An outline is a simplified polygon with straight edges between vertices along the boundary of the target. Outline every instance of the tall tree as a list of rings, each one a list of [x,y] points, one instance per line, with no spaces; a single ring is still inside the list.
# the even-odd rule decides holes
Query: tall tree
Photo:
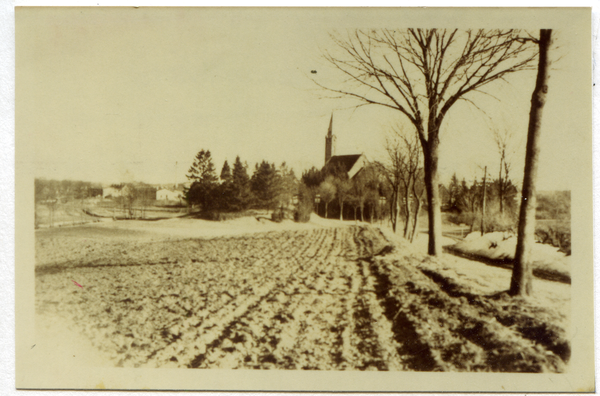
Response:
[[[134,205],[138,198],[139,193],[137,189],[133,183],[127,183],[121,191],[121,197],[125,211],[126,217],[131,218],[135,218],[135,212]]]
[[[393,231],[396,232],[398,217],[402,208],[404,211],[405,225],[403,233],[405,238],[409,238],[410,230],[410,226],[413,216],[413,211],[410,204],[411,200],[410,197],[421,163],[421,151],[416,133],[411,137],[407,137],[405,132],[401,129],[396,127],[392,129],[393,134],[386,139],[385,147],[388,157],[385,164],[380,165],[383,172],[387,179],[392,192],[389,202],[392,225]]]
[[[287,166],[287,165],[284,161],[279,168],[280,182],[279,191],[279,195],[278,199],[281,207],[287,206],[292,200],[293,196],[298,193],[298,180],[296,177],[293,169]]]
[[[498,201],[499,205],[500,214],[504,216],[505,208],[505,204],[507,192],[511,185],[509,175],[511,168],[511,164],[510,157],[513,151],[510,144],[513,137],[512,131],[507,128],[501,129],[494,126],[491,129],[493,136],[493,138],[497,146],[500,161],[499,166],[499,174],[497,184]]]
[[[483,188],[482,204],[481,221],[481,236],[483,236],[485,232],[485,228],[486,208],[486,204],[487,182],[487,166],[485,166],[483,180],[483,184],[482,182]]]
[[[412,243],[414,239],[416,232],[418,224],[420,210],[422,205],[422,201],[425,190],[424,178],[423,177],[424,171],[421,167],[417,172],[413,186],[413,194],[415,202],[414,217],[414,221],[412,231],[410,234],[410,242]]]
[[[230,182],[232,181],[232,177],[231,170],[227,161],[228,160],[225,160],[221,171],[220,178],[222,182]]]
[[[457,207],[459,198],[461,195],[461,185],[455,172],[452,177],[449,185],[447,190],[449,195],[448,199],[448,203],[451,208]]]
[[[230,211],[235,210],[233,207],[233,198],[234,192],[232,180],[232,173],[227,160],[225,160],[220,174],[220,178],[221,182],[214,190],[213,197],[215,201],[215,205],[216,209],[223,211]]]
[[[340,55],[329,53],[325,54],[326,59],[346,77],[343,84],[348,86],[343,89],[327,87],[316,81],[318,85],[331,91],[359,99],[363,105],[373,104],[382,106],[398,111],[410,121],[417,131],[423,150],[429,221],[429,237],[428,254],[433,255],[441,254],[441,212],[438,167],[441,126],[449,110],[461,99],[473,103],[470,96],[488,84],[504,78],[509,74],[528,68],[537,53],[530,51],[530,42],[519,37],[519,32],[514,30],[469,30],[465,31],[438,29],[413,29],[399,30],[384,29],[380,30],[357,30],[346,38],[333,37],[334,42],[341,51]]]
[[[314,192],[324,180],[323,174],[320,170],[313,166],[313,167],[303,172],[301,177],[301,181],[310,189]]]
[[[213,191],[218,181],[216,174],[210,151],[208,150],[201,150],[196,156],[192,165],[188,171],[187,179],[193,182],[189,189],[185,189],[185,196],[187,201],[192,205],[201,205],[201,210],[205,211],[213,209],[215,203],[213,199]]]
[[[421,163],[421,152],[416,134],[411,138],[408,137],[397,128],[395,131],[400,142],[400,146],[396,145],[396,150],[400,150],[397,156],[399,163],[400,180],[403,187],[404,196],[402,201],[405,212],[405,217],[404,238],[410,239],[410,225],[413,220],[413,209],[411,204],[413,191],[412,191],[417,180]],[[400,200],[399,194],[397,199]]]
[[[258,207],[273,210],[277,207],[280,188],[280,177],[275,165],[263,160],[260,164],[256,164],[254,172],[250,182],[251,186],[251,190],[256,200],[255,204]]]
[[[542,123],[542,114],[548,90],[548,82],[550,61],[548,55],[551,39],[552,30],[543,28],[540,32],[540,38],[536,41],[539,47],[539,57],[537,77],[531,100],[526,151],[523,185],[515,258],[509,294],[523,296],[532,294],[532,288],[531,250],[534,244],[536,204],[536,184],[540,147],[540,139]]]
[[[250,203],[251,196],[250,187],[250,179],[247,172],[247,166],[241,162],[240,157],[237,155],[234,165],[232,175],[232,186],[231,209],[235,211],[239,211],[247,209]]]

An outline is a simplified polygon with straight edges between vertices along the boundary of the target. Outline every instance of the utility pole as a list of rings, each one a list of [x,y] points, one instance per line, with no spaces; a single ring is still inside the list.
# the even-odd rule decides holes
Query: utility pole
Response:
[[[487,170],[487,166],[485,166],[483,181],[483,189],[482,208],[481,229],[481,236],[485,235],[484,234],[485,221],[486,201],[486,182]]]

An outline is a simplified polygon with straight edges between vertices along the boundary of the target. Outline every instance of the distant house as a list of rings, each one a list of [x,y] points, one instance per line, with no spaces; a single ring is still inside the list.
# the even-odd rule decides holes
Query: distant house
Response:
[[[112,187],[103,187],[102,190],[102,199],[110,197],[114,198],[122,196],[121,195],[121,189],[119,189]]]
[[[156,199],[162,201],[182,202],[184,197],[183,191],[177,190],[163,189],[165,188],[157,190],[156,195]]]

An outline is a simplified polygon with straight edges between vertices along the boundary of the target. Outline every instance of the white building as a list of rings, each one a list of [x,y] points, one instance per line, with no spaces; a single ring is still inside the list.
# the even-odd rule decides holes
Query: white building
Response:
[[[113,187],[103,187],[102,192],[102,197],[103,199],[109,197],[115,198],[121,196],[121,189],[117,189]]]
[[[182,191],[175,191],[163,188],[158,190],[157,191],[156,195],[156,199],[161,201],[165,201],[182,202],[184,197],[184,196]]]

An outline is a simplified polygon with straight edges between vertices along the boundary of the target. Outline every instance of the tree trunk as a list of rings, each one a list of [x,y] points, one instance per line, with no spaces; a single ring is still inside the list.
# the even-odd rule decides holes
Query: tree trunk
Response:
[[[344,204],[343,199],[340,203],[340,221],[343,221],[344,220],[343,215]]]
[[[483,186],[482,208],[481,229],[481,236],[483,236],[485,232],[485,222],[486,202],[486,182],[487,170],[487,166],[486,166],[484,171]]]
[[[534,244],[536,201],[536,182],[540,149],[539,142],[541,131],[542,114],[548,90],[548,71],[549,67],[548,52],[551,41],[551,29],[542,29],[540,32],[539,49],[540,47],[538,70],[535,88],[532,95],[529,122],[523,185],[523,189],[519,220],[517,244],[513,271],[509,293],[513,296],[517,295],[522,296],[531,295],[532,291],[531,251]]]
[[[414,221],[413,228],[410,239],[411,244],[412,243],[414,239],[416,232],[418,223],[420,207],[421,207],[421,202],[420,198],[418,199],[417,200],[417,205],[415,211]]]
[[[404,202],[405,206],[405,216],[406,220],[404,230],[404,235],[403,235],[405,239],[409,239],[409,234],[411,219],[411,211],[409,198],[410,194],[410,182],[407,187],[406,185],[405,188]]]
[[[361,218],[361,222],[364,222],[364,203],[361,203],[360,208]]]
[[[505,155],[501,154],[500,166],[499,177],[499,184],[498,182],[499,190],[499,203],[500,213],[503,218],[504,212],[503,200],[504,184],[502,176],[502,168],[504,156]]]
[[[394,228],[394,233],[396,232],[398,225],[398,218],[400,214],[401,207],[400,200],[400,183],[398,182],[396,189],[395,195],[395,199],[393,203],[394,208],[393,213],[394,211],[394,225],[393,230]]]
[[[326,202],[325,205],[325,218],[328,218],[328,202]]]
[[[439,158],[439,140],[436,134],[429,134],[430,138],[427,142],[426,147],[423,147],[424,155],[425,183],[427,195],[428,209],[429,240],[428,247],[428,254],[434,256],[441,254],[441,240],[442,236],[441,229],[441,207],[439,189],[438,160]]]
[[[391,196],[391,202],[389,202],[390,208],[390,219],[393,231],[395,234],[396,230],[397,215],[396,213],[398,206],[398,204],[397,199],[398,201],[397,189],[395,188]],[[381,200],[379,204],[380,212],[382,212],[381,206]],[[380,213],[380,216],[382,216],[382,213]]]

